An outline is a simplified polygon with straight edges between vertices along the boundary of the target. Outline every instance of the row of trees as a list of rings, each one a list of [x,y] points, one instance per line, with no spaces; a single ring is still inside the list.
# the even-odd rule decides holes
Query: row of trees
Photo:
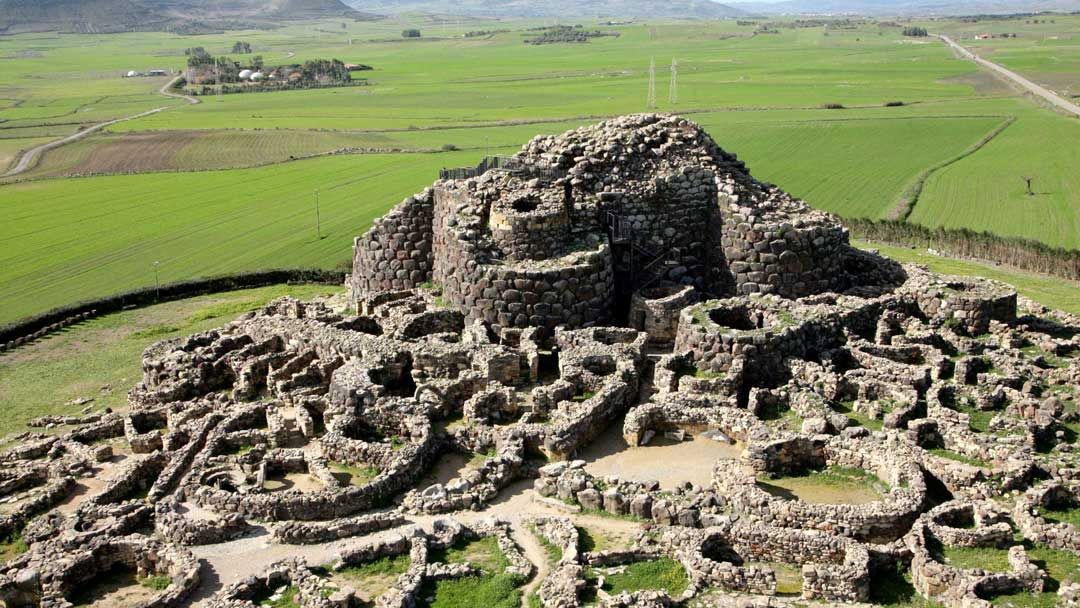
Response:
[[[1052,247],[1037,241],[963,229],[930,228],[902,221],[890,220],[873,220],[845,218],[844,223],[854,237],[866,240],[934,249],[953,256],[991,261],[1026,270],[1074,280],[1080,280],[1080,250]]]
[[[618,32],[606,32],[598,30],[585,30],[582,25],[558,25],[550,27],[532,28],[530,31],[540,31],[541,33],[537,36],[525,39],[524,43],[536,45],[562,43],[581,43],[588,42],[590,38],[609,36],[619,36]]]
[[[928,31],[924,28],[916,26],[911,26],[903,29],[902,33],[904,36],[915,37],[924,37],[928,36]]]

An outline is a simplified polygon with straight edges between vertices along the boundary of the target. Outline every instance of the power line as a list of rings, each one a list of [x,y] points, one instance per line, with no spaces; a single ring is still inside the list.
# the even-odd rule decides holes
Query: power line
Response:
[[[677,59],[673,59],[671,67],[671,78],[669,86],[669,103],[673,105],[677,104],[678,98],[678,66]]]
[[[649,80],[647,102],[647,109],[656,109],[656,67],[655,58],[652,57],[649,70]]]

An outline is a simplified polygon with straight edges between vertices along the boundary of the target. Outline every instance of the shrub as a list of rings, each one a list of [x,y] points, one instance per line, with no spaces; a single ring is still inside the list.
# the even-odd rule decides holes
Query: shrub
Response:
[[[156,591],[164,591],[173,583],[170,577],[163,575],[152,575],[141,579],[139,582],[143,586]]]

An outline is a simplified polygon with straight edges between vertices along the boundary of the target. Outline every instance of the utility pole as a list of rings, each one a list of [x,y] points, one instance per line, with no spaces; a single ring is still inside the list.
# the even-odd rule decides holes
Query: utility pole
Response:
[[[677,59],[673,59],[671,67],[671,78],[669,88],[669,103],[672,105],[676,105],[678,100],[678,94],[677,90],[678,86],[678,66]]]
[[[656,109],[656,71],[655,58],[652,57],[649,70],[649,80],[647,102],[647,109]]]
[[[155,302],[160,302],[160,288],[159,271],[160,261],[154,261],[152,265],[153,265],[155,280],[155,289],[156,291]]]
[[[319,201],[319,190],[315,190],[314,195],[315,206],[317,225],[317,238],[321,240],[321,219]]]

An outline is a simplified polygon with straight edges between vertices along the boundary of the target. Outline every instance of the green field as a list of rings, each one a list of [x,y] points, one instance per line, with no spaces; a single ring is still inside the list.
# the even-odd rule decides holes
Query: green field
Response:
[[[403,197],[431,183],[440,167],[473,164],[486,154],[509,154],[535,134],[560,132],[608,116],[645,110],[649,60],[657,60],[658,111],[679,111],[702,124],[725,149],[738,153],[758,178],[778,184],[817,207],[849,217],[889,218],[912,189],[926,180],[909,220],[931,226],[968,227],[1070,247],[1080,247],[1080,168],[1080,121],[1051,113],[954,54],[937,40],[903,38],[897,28],[866,21],[857,27],[781,27],[779,34],[753,36],[754,26],[718,21],[606,27],[622,34],[582,44],[534,46],[521,43],[530,22],[502,23],[507,33],[463,39],[462,32],[491,27],[484,21],[437,24],[417,16],[375,22],[309,22],[276,29],[198,36],[146,33],[101,36],[40,34],[0,37],[0,120],[0,166],[8,165],[19,151],[104,120],[166,106],[168,111],[126,122],[44,155],[34,170],[0,187],[0,202],[9,218],[0,229],[0,323],[66,303],[152,283],[155,260],[163,281],[268,266],[345,267],[352,238]],[[202,46],[214,54],[226,54],[235,40],[246,40],[271,64],[333,57],[374,66],[368,87],[211,96],[194,106],[158,95],[164,79],[119,77],[129,69],[180,69],[187,46]],[[932,32],[1022,31],[1021,38],[992,40],[1024,73],[1075,73],[1080,16],[1060,16],[1054,24],[932,22]],[[669,99],[669,64],[678,59],[677,102]],[[323,239],[315,238],[314,195],[319,189]],[[404,42],[399,31],[416,24],[426,38]],[[969,150],[1011,118],[1009,126],[976,152]],[[1026,196],[1021,175],[1032,175],[1038,196]],[[296,160],[347,148],[365,153]]]
[[[962,39],[965,44],[976,50],[980,55],[1021,73],[1038,83],[1067,96],[1080,97],[1080,32],[1077,27],[1077,16],[1047,15],[1035,17],[1028,16],[1011,19],[970,22],[948,22],[936,29]],[[1016,37],[976,40],[976,36],[982,34],[1016,34]]]
[[[195,173],[157,174],[32,182],[9,188],[4,204],[9,214],[0,243],[0,264],[5,267],[3,321],[73,301],[155,283],[153,263],[158,262],[161,282],[239,270],[272,267],[342,266],[348,261],[352,239],[391,204],[416,189],[418,177],[431,182],[442,164],[464,159],[459,155],[386,155],[340,156],[257,169]],[[321,239],[317,237],[314,191],[320,190]]]

